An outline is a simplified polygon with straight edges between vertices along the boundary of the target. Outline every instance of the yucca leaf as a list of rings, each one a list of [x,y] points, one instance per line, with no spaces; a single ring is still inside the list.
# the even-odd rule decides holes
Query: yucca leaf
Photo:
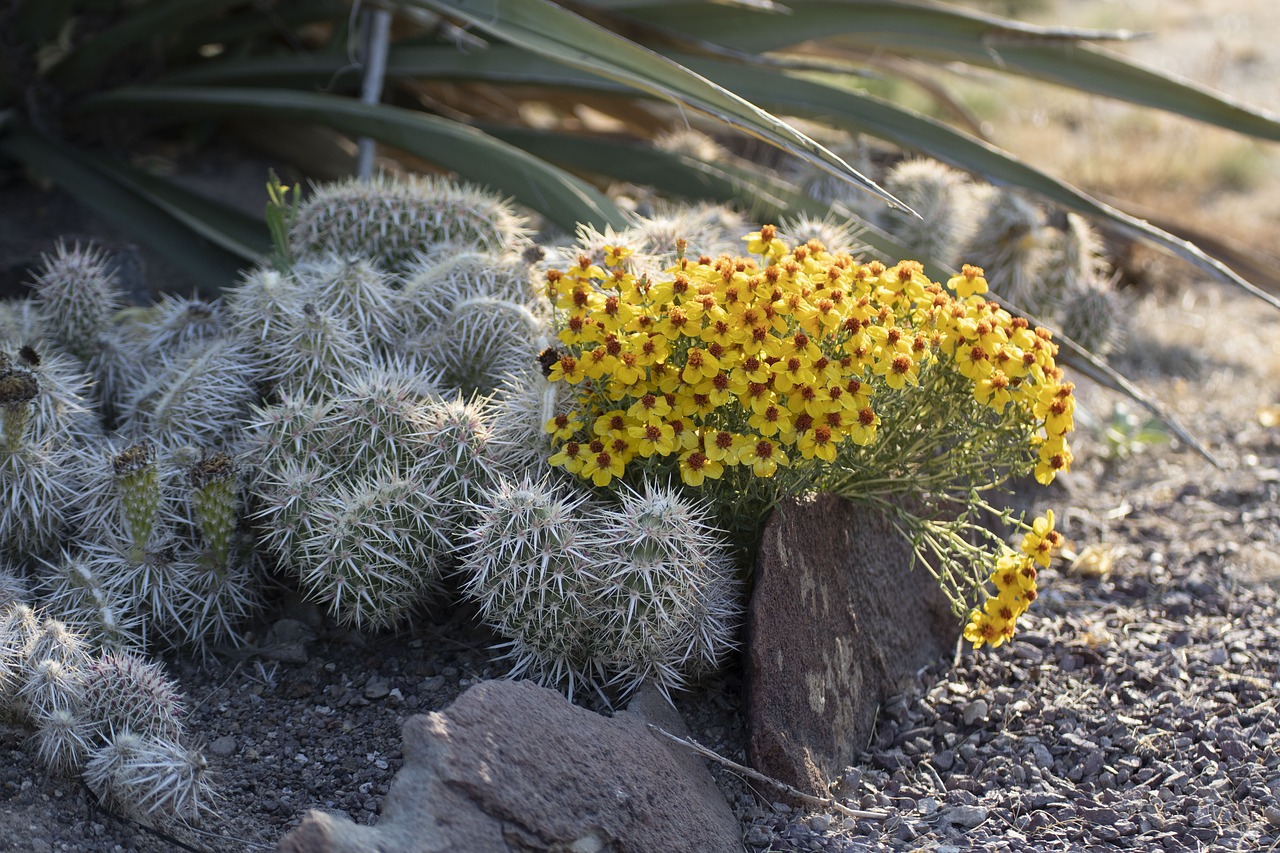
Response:
[[[822,145],[727,88],[718,85],[663,56],[637,44],[547,0],[401,0],[404,4],[433,9],[443,14],[463,20],[475,28],[532,53],[610,79],[709,116],[739,130],[797,155],[898,207],[907,207]]]
[[[139,6],[118,23],[98,34],[73,52],[50,72],[50,79],[58,85],[73,90],[86,89],[99,78],[104,67],[114,59],[147,39],[170,34],[186,26],[211,17],[230,7],[242,4],[246,0],[165,0]]]
[[[1087,40],[1128,37],[1128,33],[1040,27],[958,8],[900,2],[837,2],[833,0],[792,0],[786,4],[786,14],[772,14],[705,3],[653,6],[629,10],[639,22],[751,54],[776,51],[816,39],[868,55],[887,54],[942,63],[957,62],[1018,74],[1182,115],[1256,137],[1280,141],[1280,117],[1243,105],[1209,89],[1141,65],[1118,54],[1083,42]]]
[[[160,118],[246,116],[262,116],[323,125],[356,136],[367,136],[458,173],[463,178],[489,186],[538,211],[572,233],[578,223],[623,226],[624,214],[599,191],[560,169],[517,148],[460,123],[397,107],[361,103],[355,99],[318,93],[285,90],[155,86],[147,88],[122,89],[85,99],[82,110],[138,109],[160,114]]]
[[[120,182],[117,177],[81,152],[14,121],[0,135],[0,151],[21,163],[37,175],[55,184],[90,208],[128,232],[185,271],[208,295],[216,295],[222,288],[235,281],[238,271],[246,263],[243,258],[208,239],[172,215],[172,211]]]

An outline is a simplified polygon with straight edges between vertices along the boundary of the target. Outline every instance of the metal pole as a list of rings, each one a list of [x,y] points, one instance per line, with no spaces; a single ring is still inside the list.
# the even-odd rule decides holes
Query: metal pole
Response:
[[[380,101],[384,85],[392,15],[386,10],[362,11],[361,19],[364,47],[364,69],[361,98],[362,102],[375,105]],[[376,150],[376,141],[368,137],[359,137],[358,142],[357,175],[361,181],[371,180]]]

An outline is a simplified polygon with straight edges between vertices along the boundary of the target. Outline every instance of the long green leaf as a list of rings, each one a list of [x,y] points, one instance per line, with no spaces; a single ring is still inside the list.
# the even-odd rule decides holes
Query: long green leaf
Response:
[[[189,87],[153,87],[119,90],[86,99],[81,109],[96,110],[138,109],[161,113],[163,118],[180,117],[264,116],[323,125],[357,136],[367,136],[437,164],[475,182],[485,184],[544,214],[552,221],[572,232],[579,222],[623,227],[625,215],[599,191],[544,161],[459,123],[392,106],[365,104],[351,98],[308,92]]]
[[[902,203],[816,141],[728,89],[718,85],[663,56],[622,37],[547,0],[401,0],[408,5],[429,8],[464,21],[478,29],[535,54],[606,77],[709,116],[736,129],[788,151],[843,178],[891,204],[907,209]]]
[[[123,185],[167,212],[196,233],[250,263],[258,261],[272,249],[270,236],[261,217],[248,215],[223,203],[194,192],[129,164],[80,152],[82,156]],[[265,189],[262,203],[266,204]]]
[[[836,0],[789,0],[786,14],[769,14],[706,3],[652,6],[632,11],[638,21],[690,38],[749,53],[776,51],[813,40],[825,39],[868,55],[889,54],[942,63],[957,62],[1020,74],[1136,104],[1164,110],[1261,138],[1280,140],[1280,117],[1248,106],[1201,86],[1143,66],[1116,53],[1082,42],[1105,34],[1090,31],[1044,28],[957,8],[901,2],[840,2]]]
[[[244,263],[242,258],[209,240],[172,216],[170,212],[121,183],[109,172],[66,145],[15,122],[0,137],[0,151],[22,163],[33,172],[57,185],[105,218],[116,224],[187,272],[206,294],[215,295],[224,287],[233,282]]]
[[[147,39],[170,34],[183,27],[215,16],[223,10],[246,2],[246,0],[158,0],[139,7],[114,26],[96,35],[87,43],[75,51],[51,71],[50,78],[60,86],[75,90],[87,88],[101,76],[104,67],[114,59]]]

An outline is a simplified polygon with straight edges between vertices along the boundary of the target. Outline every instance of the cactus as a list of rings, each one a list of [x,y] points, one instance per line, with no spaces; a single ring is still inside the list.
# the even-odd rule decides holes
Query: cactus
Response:
[[[220,301],[210,302],[197,298],[178,297],[164,293],[159,299],[142,317],[135,332],[144,342],[144,349],[148,354],[165,353],[175,353],[194,345],[208,345],[224,336],[228,321],[225,309]]]
[[[1048,247],[1052,237],[1043,211],[1024,197],[1010,190],[991,188],[984,193],[985,213],[981,216],[977,230],[962,254],[966,261],[985,269],[991,289],[1020,309],[1036,317],[1049,315],[1059,295],[1052,287],[1046,286],[1045,272],[1049,259]]]
[[[611,691],[624,696],[647,678],[665,692],[685,685],[687,679],[717,664],[732,643],[739,612],[739,594],[727,548],[707,521],[707,515],[669,488],[647,485],[643,493],[624,491],[619,505],[594,504],[586,494],[548,480],[525,478],[517,482],[503,480],[481,493],[461,564],[465,594],[479,605],[481,617],[506,639],[507,657],[513,660],[512,674],[566,687],[571,695],[578,685],[590,687],[609,703]]]
[[[1095,355],[1104,356],[1114,351],[1122,344],[1124,336],[1124,319],[1128,313],[1122,299],[1115,289],[1112,280],[1095,274],[1064,293],[1058,307],[1058,324],[1063,334]]]
[[[883,207],[877,223],[898,242],[912,251],[914,256],[957,268],[964,259],[960,257],[960,250],[973,236],[976,217],[965,175],[937,161],[927,159],[903,160],[885,175],[884,188],[909,206],[918,216],[897,208]]]
[[[33,289],[47,333],[57,345],[86,363],[94,356],[99,337],[108,331],[112,316],[123,303],[106,255],[98,249],[76,245],[70,249],[60,242],[53,254],[43,256],[41,268],[36,274]]]
[[[46,552],[64,532],[67,520],[67,510],[77,489],[73,468],[75,455],[76,423],[72,415],[73,400],[53,400],[49,371],[39,372],[38,358],[30,347],[23,346],[16,362],[8,353],[0,352],[0,519],[0,541],[12,556],[23,557]]]
[[[452,551],[452,538],[464,523],[465,506],[492,466],[487,447],[489,413],[482,405],[443,401],[423,388],[420,380],[394,370],[370,369],[344,382],[334,395],[317,403],[288,397],[279,405],[258,409],[249,456],[262,461],[262,473],[254,488],[262,505],[257,517],[265,531],[264,544],[285,569],[296,573],[309,596],[326,604],[338,621],[362,627],[383,627],[403,623],[413,606],[434,590],[444,557]]]
[[[381,175],[370,181],[349,180],[318,187],[312,196],[302,203],[290,231],[290,248],[295,257],[306,259],[355,256],[365,258],[392,272],[399,272],[417,258],[431,256],[444,247],[503,251],[527,242],[526,225],[507,202],[480,188],[432,177],[410,176],[393,178]]]
[[[70,776],[83,771],[87,785],[102,799],[134,817],[165,822],[177,819],[194,822],[207,809],[210,795],[203,756],[184,746],[183,701],[176,685],[165,678],[159,666],[128,653],[91,654],[78,635],[56,620],[43,618],[24,604],[0,608],[0,715],[34,728],[37,757],[53,772]]]
[[[518,478],[526,473],[536,478],[548,470],[548,457],[553,453],[550,434],[546,428],[546,424],[558,416],[568,416],[571,401],[563,383],[551,383],[536,365],[505,376],[495,395],[493,425],[489,443],[496,467]]]
[[[782,221],[780,234],[792,245],[806,244],[815,239],[829,250],[844,251],[856,256],[867,251],[866,247],[860,244],[858,237],[858,228],[850,221],[839,219],[831,215],[821,218],[802,215]]]

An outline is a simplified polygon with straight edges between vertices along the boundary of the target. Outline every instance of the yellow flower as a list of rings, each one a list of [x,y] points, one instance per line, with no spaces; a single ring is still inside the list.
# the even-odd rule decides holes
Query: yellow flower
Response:
[[[948,279],[947,286],[956,292],[959,297],[966,299],[974,295],[981,295],[988,292],[988,283],[984,277],[985,272],[982,268],[965,264],[960,275]]]
[[[774,403],[769,403],[761,410],[754,413],[749,417],[748,424],[762,436],[771,437],[781,434],[785,435],[791,431],[793,418],[789,410]]]
[[[978,380],[974,386],[975,399],[980,403],[998,412],[1002,411],[1011,400],[1010,385],[1010,380],[1001,370],[995,369],[989,375]]]
[[[742,436],[723,430],[706,432],[703,436],[704,453],[708,459],[728,465],[738,465],[740,454],[746,443],[746,439]]]
[[[576,384],[582,382],[584,378],[580,364],[577,359],[570,355],[565,354],[552,365],[549,377],[550,382],[563,380],[571,384]]]
[[[776,227],[772,225],[763,225],[760,230],[747,235],[744,239],[748,244],[747,250],[750,254],[766,256],[770,258],[780,258],[787,254],[788,249],[785,243],[777,237]]]
[[[545,422],[544,431],[552,434],[554,440],[565,440],[571,437],[583,427],[583,420],[566,414],[560,414]]]
[[[686,452],[679,457],[679,468],[681,479],[685,484],[695,487],[701,486],[706,478],[719,479],[723,473],[723,464],[709,459],[699,450],[691,450]]]
[[[609,246],[604,246],[605,256],[605,264],[610,267],[617,267],[621,266],[623,262],[633,254],[633,250],[625,247]]]
[[[1059,472],[1068,472],[1074,457],[1063,435],[1059,435],[1040,440],[1038,448],[1038,460],[1034,473],[1035,479],[1043,485],[1048,485],[1054,480]]]
[[[1048,567],[1054,549],[1060,547],[1063,541],[1063,536],[1054,529],[1055,520],[1053,510],[1047,510],[1045,516],[1037,518],[1033,521],[1032,530],[1025,534],[1021,546],[1022,553],[1034,560],[1040,566]]]
[[[676,442],[675,433],[670,423],[648,422],[628,427],[628,434],[635,443],[637,455],[647,458],[654,455],[663,456],[670,454],[675,450]]]
[[[672,408],[664,395],[657,395],[650,393],[641,396],[626,412],[629,418],[638,423],[650,423],[661,422],[670,415]]]
[[[909,354],[897,353],[889,357],[879,359],[873,366],[873,373],[884,376],[886,383],[893,389],[903,389],[907,384],[918,385],[918,363]]]
[[[548,460],[550,465],[563,468],[572,474],[577,474],[581,470],[584,460],[582,452],[584,448],[579,443],[570,441],[566,443],[554,454]]]
[[[819,424],[804,432],[797,442],[797,446],[803,458],[807,459],[818,458],[830,463],[835,461],[837,453],[837,441],[830,428],[823,424]]]
[[[682,381],[690,385],[695,385],[705,379],[710,379],[720,372],[720,366],[718,360],[704,349],[697,347],[691,347],[686,354],[686,363],[680,375]]]
[[[740,454],[739,459],[741,464],[750,466],[755,476],[759,478],[769,478],[773,476],[779,466],[789,466],[789,461],[786,455],[776,443],[766,438],[760,438],[753,442],[748,441],[746,446]]]
[[[846,434],[853,443],[862,446],[867,446],[875,440],[877,429],[881,422],[880,418],[870,406],[865,406],[858,411],[857,418],[846,429]]]

